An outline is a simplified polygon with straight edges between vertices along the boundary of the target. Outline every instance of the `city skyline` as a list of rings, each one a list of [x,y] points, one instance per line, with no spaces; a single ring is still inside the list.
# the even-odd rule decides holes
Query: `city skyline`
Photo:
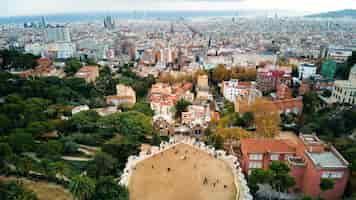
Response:
[[[188,10],[186,11],[198,10],[205,11],[228,10],[283,10],[292,11],[301,14],[323,12],[344,9],[356,9],[356,1],[350,0],[316,0],[312,1],[304,0],[300,0],[297,5],[291,0],[272,0],[268,1],[262,0],[169,0],[100,0],[79,0],[74,2],[70,0],[61,0],[59,3],[54,0],[50,1],[40,0],[6,0],[0,7],[0,16],[5,17],[13,16],[51,14],[64,13],[89,12],[96,12],[133,11],[137,10],[152,11],[165,11],[169,10],[176,11]]]

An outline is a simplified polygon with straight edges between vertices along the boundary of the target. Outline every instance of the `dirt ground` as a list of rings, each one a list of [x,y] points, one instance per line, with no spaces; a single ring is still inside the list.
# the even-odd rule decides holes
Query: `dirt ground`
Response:
[[[183,144],[179,144],[173,148],[171,148],[160,154],[140,162],[136,167],[130,179],[129,186],[130,196],[130,200],[233,200],[236,195],[236,190],[234,186],[232,170],[226,163],[213,157],[206,153],[188,145]]]
[[[73,200],[73,198],[69,191],[66,190],[62,187],[61,186],[50,183],[40,181],[36,182],[21,178],[22,179],[20,179],[13,177],[4,177],[0,176],[0,180],[7,181],[12,181],[19,180],[23,183],[26,188],[36,193],[37,196],[39,200]]]

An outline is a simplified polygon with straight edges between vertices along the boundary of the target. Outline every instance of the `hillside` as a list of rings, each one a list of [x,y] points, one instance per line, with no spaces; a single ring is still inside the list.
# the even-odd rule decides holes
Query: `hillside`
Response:
[[[345,9],[347,10],[332,11],[323,13],[308,15],[304,17],[315,18],[344,18],[342,17],[356,18],[356,10],[351,9]]]

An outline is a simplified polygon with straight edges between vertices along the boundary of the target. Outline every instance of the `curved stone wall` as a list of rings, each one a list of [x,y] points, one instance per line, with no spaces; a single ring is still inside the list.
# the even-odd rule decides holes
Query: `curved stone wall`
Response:
[[[120,180],[120,185],[128,186],[133,170],[138,163],[146,159],[169,149],[176,145],[181,143],[191,145],[191,146],[207,153],[227,163],[231,168],[233,172],[234,177],[234,181],[237,193],[236,196],[236,200],[252,200],[253,198],[251,195],[245,179],[244,175],[241,170],[238,160],[235,156],[230,155],[226,155],[226,152],[222,150],[217,150],[213,147],[206,145],[202,142],[197,141],[195,138],[177,135],[171,137],[169,142],[162,142],[159,147],[152,146],[150,150],[146,151],[141,151],[138,156],[130,156]]]

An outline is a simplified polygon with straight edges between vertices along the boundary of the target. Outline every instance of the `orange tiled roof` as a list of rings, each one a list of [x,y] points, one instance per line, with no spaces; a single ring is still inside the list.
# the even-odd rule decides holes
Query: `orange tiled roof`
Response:
[[[241,150],[243,154],[256,153],[264,153],[268,152],[275,153],[295,153],[296,149],[289,145],[283,140],[271,139],[242,139],[241,142]]]

